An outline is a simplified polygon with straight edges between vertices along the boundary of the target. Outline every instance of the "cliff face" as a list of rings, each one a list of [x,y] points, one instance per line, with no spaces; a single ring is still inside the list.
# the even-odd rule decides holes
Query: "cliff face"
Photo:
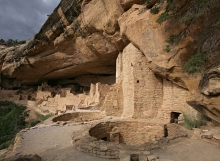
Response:
[[[67,79],[82,85],[87,86],[91,83],[101,82],[102,83],[113,84],[118,78],[116,71],[116,60],[119,54],[123,52],[132,51],[143,54],[136,57],[122,56],[122,59],[143,59],[139,63],[147,66],[158,78],[151,78],[161,82],[163,78],[170,81],[189,92],[185,101],[203,114],[220,122],[219,71],[220,32],[219,27],[220,3],[217,1],[211,1],[206,6],[196,5],[196,1],[189,2],[185,0],[178,3],[167,13],[177,16],[160,24],[156,22],[161,14],[167,10],[167,4],[160,4],[156,1],[152,1],[146,5],[139,5],[144,1],[138,0],[62,0],[58,6],[50,16],[40,31],[35,37],[26,44],[18,47],[4,49],[0,51],[1,87],[6,88],[19,87],[25,85],[33,85],[38,84],[44,81],[54,81],[63,79]],[[190,74],[183,70],[183,65],[187,63],[196,53],[206,53],[207,57],[202,72]],[[152,14],[150,8],[159,6],[161,9],[158,14]],[[138,76],[139,80],[149,73],[147,69]],[[129,82],[132,76],[127,73],[123,78]],[[158,92],[148,95],[160,97],[164,93]],[[155,107],[161,106],[161,103],[155,101]],[[145,94],[140,92],[136,92],[138,96]],[[123,114],[129,113],[130,111],[123,110]],[[135,116],[136,106],[132,110]],[[129,93],[123,97],[130,98]],[[133,86],[134,94],[137,87]],[[128,60],[131,66],[134,64]],[[125,64],[123,67],[129,69]],[[174,35],[173,41],[171,35]],[[162,86],[156,86],[162,89]]]

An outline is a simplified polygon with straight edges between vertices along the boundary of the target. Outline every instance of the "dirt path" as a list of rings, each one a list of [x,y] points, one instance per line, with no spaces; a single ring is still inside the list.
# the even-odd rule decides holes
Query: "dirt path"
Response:
[[[23,133],[22,136],[23,137],[21,147],[16,150],[22,155],[37,154],[45,160],[48,161],[73,161],[71,160],[78,161],[109,161],[109,159],[96,158],[96,157],[80,152],[74,149],[71,143],[71,136],[72,132],[76,131],[82,128],[83,125],[71,125],[67,126],[51,126],[29,130]],[[115,160],[110,160],[113,161]]]
[[[194,135],[188,138],[179,138],[175,140],[173,140],[168,144],[163,147],[160,148],[162,149],[152,151],[153,154],[157,155],[161,158],[165,159],[169,159],[175,161],[220,161],[220,150],[219,146],[212,143],[212,144],[207,142],[204,140],[197,138]]]
[[[46,161],[106,161],[119,161],[112,159],[106,159],[95,157],[91,155],[81,152],[75,149],[74,148],[71,143],[71,136],[73,132],[81,129],[84,125],[76,124],[72,125],[58,126],[47,125],[33,129],[28,130],[22,133],[22,138],[21,147],[17,148],[17,152],[21,155],[37,154],[41,157]],[[199,139],[195,135],[191,135],[191,137],[184,138],[180,138],[173,140],[161,147],[160,149],[151,151],[151,154],[159,156],[160,159],[169,159],[173,161],[220,161],[220,150],[219,145],[212,144],[204,141],[205,140]]]

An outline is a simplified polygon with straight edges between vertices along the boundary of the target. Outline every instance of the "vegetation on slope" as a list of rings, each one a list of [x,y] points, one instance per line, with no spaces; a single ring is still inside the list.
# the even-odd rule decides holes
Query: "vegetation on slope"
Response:
[[[32,127],[38,124],[39,123],[40,123],[46,120],[52,116],[54,115],[52,113],[45,115],[40,114],[36,113],[36,118],[31,121],[26,123],[26,127]]]
[[[155,3],[150,10],[151,14],[156,14],[160,13],[157,22],[160,24],[168,20],[174,25],[179,26],[186,26],[183,28],[179,29],[179,31],[175,33],[170,35],[166,42],[168,43],[163,50],[166,52],[170,52],[174,46],[178,44],[182,38],[185,38],[190,35],[191,29],[193,26],[204,23],[203,20],[210,16],[210,13],[214,11],[215,6],[219,5],[220,0],[190,0],[192,1],[184,0],[145,0],[144,3],[149,4],[154,1]],[[215,12],[215,17],[212,21],[210,21],[204,29],[196,35],[201,35],[198,41],[204,41],[198,48],[197,52],[192,53],[190,58],[182,66],[185,71],[191,74],[194,73],[200,73],[205,71],[206,64],[210,58],[214,60],[209,60],[210,65],[208,66],[213,66],[216,62],[218,56],[212,51],[216,51],[217,45],[215,38],[212,36],[217,34],[220,26],[220,20],[219,16],[216,16],[220,12]],[[210,43],[208,48],[204,46],[210,38]]]
[[[27,107],[23,106],[17,105],[11,102],[4,101],[0,101],[0,149],[2,149],[6,148],[12,143],[13,143],[15,137],[18,131],[19,132],[24,126],[25,128],[25,121],[26,113],[24,112],[26,108]]]
[[[6,101],[0,101],[0,150],[3,149],[7,148],[10,144],[13,144],[16,134],[22,129],[27,127],[31,127],[36,125],[41,122],[45,121],[47,119],[53,115],[51,114],[45,115],[45,116],[40,114],[36,114],[36,118],[35,118],[32,120],[27,122],[26,119],[29,115],[29,111],[27,111],[25,106],[19,105],[17,105],[14,103]]]
[[[204,65],[207,59],[207,55],[206,52],[200,52],[202,53],[197,53],[190,58],[183,66],[183,68],[186,72],[191,73],[201,72],[204,71]]]

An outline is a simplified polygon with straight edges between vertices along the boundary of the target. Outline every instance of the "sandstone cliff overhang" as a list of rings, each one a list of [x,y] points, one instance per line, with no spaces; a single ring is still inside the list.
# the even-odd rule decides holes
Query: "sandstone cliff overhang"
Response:
[[[161,13],[166,9],[166,3],[162,8],[158,14],[151,14],[149,8],[153,6],[156,2],[155,0],[150,6],[140,5],[141,0],[62,0],[58,6],[50,16],[39,32],[25,45],[4,49],[0,51],[1,87],[7,88],[19,87],[23,85],[29,85],[38,84],[44,81],[52,80],[66,79],[70,78],[77,83],[82,83],[82,81],[92,77],[99,81],[109,77],[115,77],[116,67],[116,60],[119,53],[123,52],[126,46],[131,43],[146,57],[148,67],[157,75],[171,81],[180,86],[190,91],[192,97],[188,99],[189,104],[206,115],[216,120],[220,121],[220,108],[219,104],[220,100],[219,79],[219,72],[220,30],[218,25],[220,12],[220,2],[215,1],[215,5],[208,5],[205,12],[200,16],[194,17],[184,23],[178,23],[178,17],[159,24],[156,21]],[[182,67],[194,54],[202,52],[208,52],[208,58],[204,65],[205,70],[201,73],[189,74]],[[198,14],[199,10],[195,10],[196,4],[185,0],[178,3],[179,7],[172,12],[192,13]],[[171,34],[176,35],[181,32],[183,35],[178,44],[166,44]],[[112,80],[109,84],[114,83]],[[89,84],[88,82],[82,84]]]

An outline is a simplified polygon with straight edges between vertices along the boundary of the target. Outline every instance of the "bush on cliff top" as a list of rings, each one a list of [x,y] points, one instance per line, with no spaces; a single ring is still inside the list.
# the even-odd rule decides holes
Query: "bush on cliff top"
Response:
[[[4,39],[0,39],[0,45],[6,45],[8,47],[19,45],[27,43],[26,42],[26,40],[23,40],[19,41],[16,39],[17,40],[9,39],[6,41]]]

